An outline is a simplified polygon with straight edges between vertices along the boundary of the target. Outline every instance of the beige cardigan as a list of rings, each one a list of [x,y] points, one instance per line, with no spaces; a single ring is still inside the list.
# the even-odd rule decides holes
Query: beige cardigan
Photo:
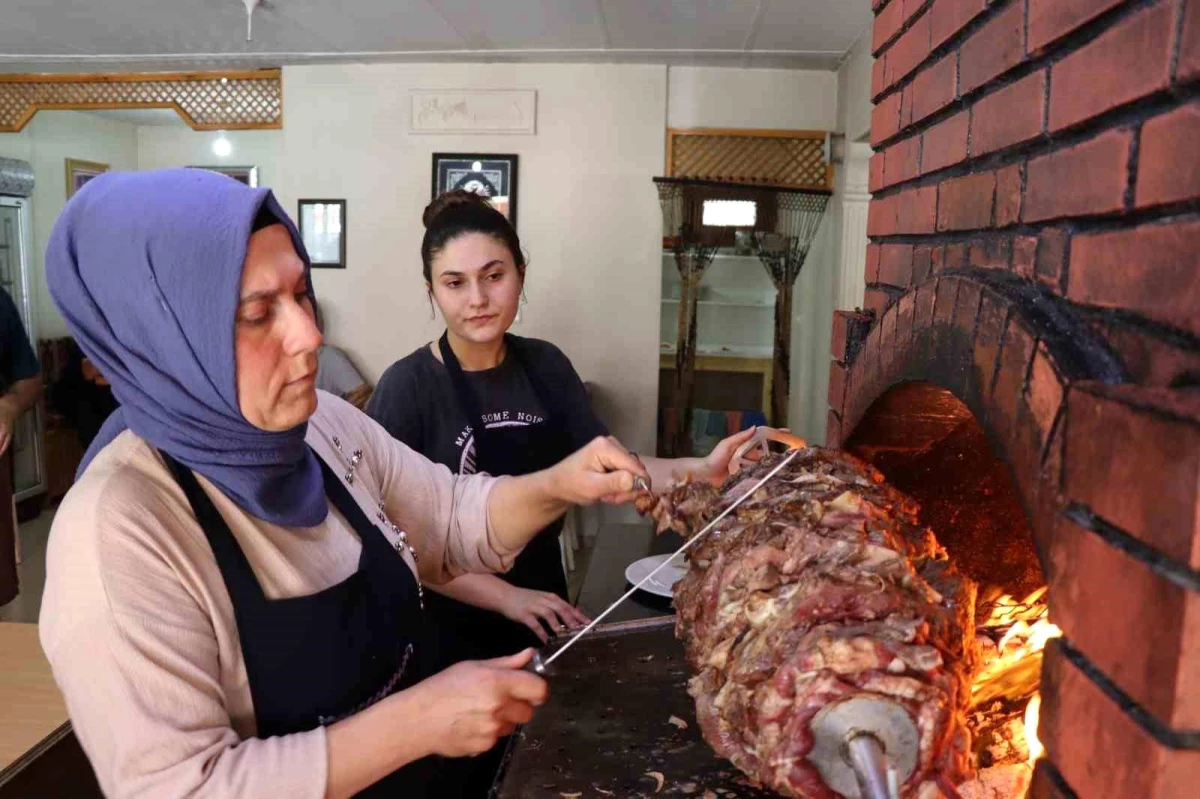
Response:
[[[112,797],[323,797],[328,757],[324,729],[265,739],[255,738],[254,712],[230,599],[208,542],[186,499],[154,448],[128,430],[103,449],[62,502],[52,525],[47,558],[48,573],[40,620],[41,641],[66,700],[73,726],[106,794]],[[323,392],[307,432],[307,443],[341,475],[355,449],[363,451],[350,492],[373,520],[379,503],[418,551],[422,581],[440,583],[464,571],[499,571],[509,567],[516,552],[506,551],[490,532],[486,504],[495,479],[486,476],[460,477],[414,453],[349,404]],[[316,528],[282,528],[249,516],[201,477],[200,482],[233,532],[269,598],[309,595],[347,578],[358,564],[360,540],[336,509]]]

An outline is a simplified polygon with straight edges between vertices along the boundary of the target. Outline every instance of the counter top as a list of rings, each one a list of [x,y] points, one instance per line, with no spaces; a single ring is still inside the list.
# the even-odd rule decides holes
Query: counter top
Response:
[[[41,649],[36,624],[2,622],[0,626],[0,650],[3,654],[3,662],[0,666],[0,707],[4,708],[3,722],[0,726],[0,778],[9,767],[67,726],[68,716],[64,700],[53,679],[50,666]]]

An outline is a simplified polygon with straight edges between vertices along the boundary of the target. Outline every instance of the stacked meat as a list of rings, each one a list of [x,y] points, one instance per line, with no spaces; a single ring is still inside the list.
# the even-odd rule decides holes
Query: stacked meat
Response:
[[[676,588],[677,632],[696,674],[688,684],[705,738],[713,748],[754,779],[786,796],[825,799],[843,795],[829,786],[831,754],[817,745],[815,730],[824,710],[853,698],[869,698],[912,719],[915,761],[909,773],[899,775],[903,797],[947,797],[969,772],[965,717],[974,648],[974,585],[957,574],[929,530],[918,527],[915,503],[884,484],[882,475],[868,465],[842,452],[808,447],[690,551],[690,570]],[[641,502],[638,509],[657,520],[660,532],[669,528],[689,537],[755,485],[783,456],[773,455],[717,485],[687,482]]]

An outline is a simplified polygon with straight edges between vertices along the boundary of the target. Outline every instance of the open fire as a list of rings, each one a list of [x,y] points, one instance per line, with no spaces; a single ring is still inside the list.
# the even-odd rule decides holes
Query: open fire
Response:
[[[975,744],[974,755],[979,768],[976,778],[960,786],[959,791],[963,799],[1019,799],[1025,795],[1032,777],[1034,763],[1044,752],[1037,735],[1040,706],[1039,686],[1043,651],[1049,639],[1061,636],[1061,630],[1049,620],[1045,586],[1020,599],[994,589],[992,598],[980,598],[976,636],[979,653],[979,667],[972,685],[972,699],[968,723]]]

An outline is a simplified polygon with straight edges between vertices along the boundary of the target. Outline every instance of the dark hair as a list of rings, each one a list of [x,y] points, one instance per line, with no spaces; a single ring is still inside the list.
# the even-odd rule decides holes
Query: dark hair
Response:
[[[462,235],[470,233],[481,233],[492,236],[507,246],[519,271],[523,272],[526,262],[517,232],[507,219],[482,196],[462,189],[455,189],[439,195],[425,208],[422,219],[426,229],[421,246],[424,278],[428,282],[432,282],[432,261],[450,241]]]

